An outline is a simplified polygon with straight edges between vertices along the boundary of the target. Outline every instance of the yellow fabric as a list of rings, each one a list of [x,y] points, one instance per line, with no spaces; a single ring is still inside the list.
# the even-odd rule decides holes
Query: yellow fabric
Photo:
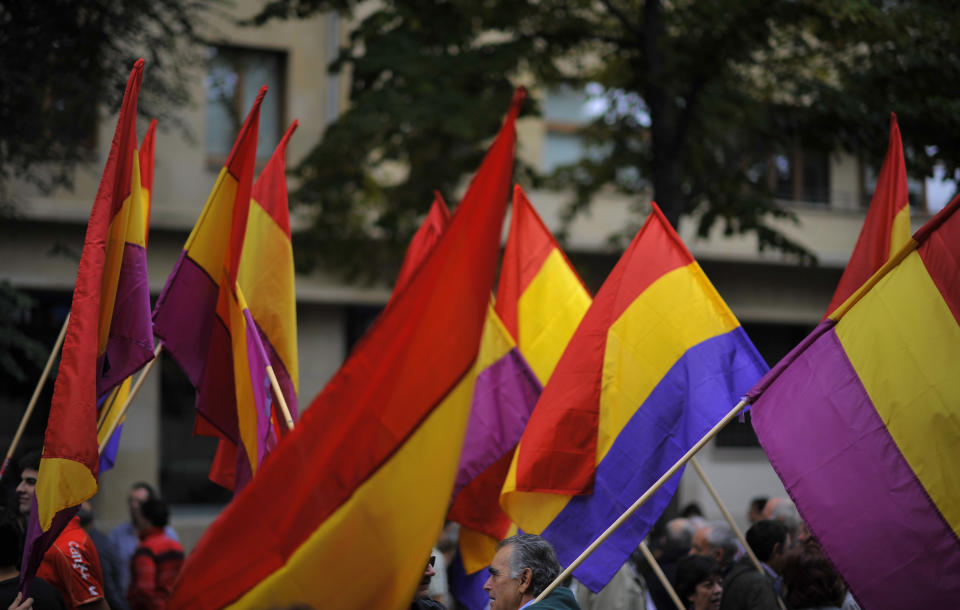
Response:
[[[228,322],[232,344],[234,380],[238,421],[239,436],[246,450],[252,473],[256,474],[259,464],[259,446],[257,436],[257,406],[253,389],[248,352],[246,321],[243,311],[247,305],[238,287],[235,291],[227,291],[228,280],[224,274],[220,279],[218,310],[220,317]]]
[[[490,563],[496,552],[499,541],[485,534],[461,525],[459,532],[459,550],[464,569],[467,574],[471,574],[486,568]]]
[[[564,350],[591,303],[591,298],[558,250],[554,249],[549,254],[538,272],[518,300],[518,347],[539,380],[545,387]]]
[[[64,458],[43,458],[40,463],[35,490],[38,508],[38,520],[43,531],[49,530],[56,513],[69,507],[75,506],[92,497],[97,491],[97,481],[88,467],[76,461]]]
[[[956,475],[956,467],[960,460],[960,373],[960,328],[926,270],[918,253],[913,250],[898,267],[879,281],[836,326],[836,333],[878,413],[911,468],[954,532],[960,537],[960,479]]]
[[[283,567],[258,584],[232,606],[236,608],[282,607],[299,602],[314,604],[317,608],[354,608],[396,610],[409,605],[447,511],[469,413],[468,407],[474,388],[475,372],[464,378],[385,464],[372,476],[294,552]]]
[[[240,262],[238,281],[241,290],[248,300],[251,314],[267,337],[283,363],[293,383],[294,389],[298,391],[299,381],[296,317],[296,302],[292,244],[286,234],[255,200],[251,200],[243,251]]]
[[[475,374],[491,366],[515,347],[515,343],[495,311],[492,302],[488,307],[487,314],[482,333],[480,347],[474,369]]]
[[[134,151],[132,173],[131,194],[122,204],[119,210],[111,220],[108,230],[101,281],[101,291],[98,327],[98,354],[103,354],[106,349],[114,307],[125,246],[126,241],[145,248],[144,219],[141,198],[139,163],[136,151]]]
[[[233,214],[233,206],[238,186],[236,179],[228,172],[226,168],[222,168],[216,182],[197,222],[191,232],[185,246],[188,255],[213,278],[219,279],[231,230]]]
[[[98,446],[103,446],[107,439],[106,435],[111,428],[115,429],[123,420],[122,409],[129,396],[131,385],[132,376],[126,379],[119,385],[112,389],[107,399],[103,404],[102,420],[98,422],[98,429],[97,440]]]
[[[597,464],[601,462],[626,424],[673,365],[691,348],[706,340],[737,328],[739,323],[709,281],[698,264],[694,262],[661,276],[633,301],[608,330],[602,375],[597,448]]]
[[[911,240],[910,209],[909,205],[905,205],[894,217],[891,228],[890,247],[889,257],[893,257]]]
[[[141,198],[142,204],[141,208],[143,212],[142,217],[144,232],[144,238],[149,235],[149,214],[151,202],[151,191],[145,188],[141,188]]]

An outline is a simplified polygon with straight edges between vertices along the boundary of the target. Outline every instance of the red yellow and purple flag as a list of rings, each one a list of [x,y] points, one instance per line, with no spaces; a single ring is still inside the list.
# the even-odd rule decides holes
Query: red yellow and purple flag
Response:
[[[156,334],[164,340],[164,347],[182,368],[197,391],[197,422],[194,432],[210,432],[229,440],[237,446],[237,485],[241,487],[258,469],[268,449],[271,394],[266,370],[269,360],[243,294],[237,283],[249,215],[256,153],[260,106],[267,90],[264,86],[259,93],[201,214],[159,298],[153,315]]]
[[[136,133],[136,110],[144,63],[142,58],[135,63],[128,80],[112,144],[89,219],[72,299],[71,311],[52,399],[36,489],[36,499],[29,519],[22,574],[24,582],[32,577],[44,554],[73,515],[78,504],[96,494],[99,457],[97,438],[97,401],[153,357],[153,337],[149,319],[149,291],[145,251],[146,245]]]
[[[908,188],[902,143],[896,115],[891,112],[888,148],[863,226],[850,259],[842,275],[825,315],[829,316],[882,266],[910,240],[910,214]]]
[[[743,394],[768,368],[729,309],[655,204],[652,212],[599,291],[565,350],[527,425],[505,481],[500,505],[524,532],[540,533],[553,543],[562,564],[570,563],[736,404]],[[675,476],[584,562],[574,575],[594,591],[601,589],[634,550],[666,507],[680,479]]]
[[[461,383],[474,367],[498,259],[500,235],[513,168],[516,116],[522,95],[519,91],[502,127],[444,234],[410,281],[302,417],[298,425],[264,465],[263,470],[210,527],[189,558],[170,600],[171,607],[190,608],[271,606],[304,603],[325,607],[400,608],[410,603],[447,510],[468,417],[472,384]]]
[[[497,375],[496,402],[488,403],[497,410],[477,411],[470,416],[487,423],[486,430],[477,426],[478,434],[467,434],[464,456],[470,443],[487,451],[486,468],[471,475],[463,489],[455,497],[448,518],[459,523],[459,563],[454,569],[463,571],[451,579],[451,586],[459,601],[472,608],[483,608],[487,596],[476,593],[486,579],[485,569],[493,558],[500,540],[516,532],[516,526],[500,507],[500,492],[508,471],[514,450],[538,397],[591,301],[589,293],[520,187],[515,185],[509,232],[502,264],[495,311],[491,312],[484,338],[493,353],[517,350],[513,376]]]
[[[292,418],[296,420],[298,413],[299,366],[297,349],[295,276],[286,179],[286,151],[290,138],[299,124],[295,119],[282,138],[252,188],[252,197],[238,276],[239,287],[245,298]],[[228,438],[221,437],[216,458],[210,472],[210,480],[229,489],[238,490],[236,472],[236,444]],[[271,432],[267,440],[267,448],[271,451],[278,437],[287,431],[285,416],[276,407],[271,418]]]
[[[129,397],[132,377],[127,377],[120,385],[116,386],[105,396],[101,396],[98,417],[98,433],[97,438],[98,446],[104,447],[100,459],[99,473],[101,474],[114,467],[123,425],[122,420],[116,427],[113,422],[122,417],[121,409]],[[153,188],[156,120],[153,119],[145,134],[138,152],[140,172],[142,217],[144,222],[143,237],[143,244],[145,248],[149,238],[149,223],[151,212],[151,195]],[[105,446],[106,434],[113,428],[114,432]],[[139,239],[139,234],[135,232],[135,239]],[[152,340],[152,327],[149,332]]]
[[[766,453],[809,528],[864,608],[943,607],[960,598],[960,480],[954,475],[960,454],[960,293],[960,198],[955,199],[929,222],[750,391],[753,426]]]

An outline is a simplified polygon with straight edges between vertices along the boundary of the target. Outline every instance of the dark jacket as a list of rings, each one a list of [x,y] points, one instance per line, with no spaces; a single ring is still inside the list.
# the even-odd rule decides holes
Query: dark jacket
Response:
[[[569,588],[560,586],[556,588],[543,600],[528,607],[529,609],[546,610],[580,610],[580,607],[575,598],[572,592]]]
[[[773,580],[769,575],[760,573],[749,558],[742,558],[729,572],[722,583],[723,591],[720,610],[776,610],[780,608]]]

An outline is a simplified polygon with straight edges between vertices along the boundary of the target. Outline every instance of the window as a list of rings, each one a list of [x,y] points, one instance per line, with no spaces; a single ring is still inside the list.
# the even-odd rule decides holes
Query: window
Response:
[[[207,48],[208,70],[206,80],[207,97],[206,152],[208,160],[217,165],[222,164],[230,153],[238,132],[262,85],[268,86],[268,92],[261,107],[257,160],[264,161],[270,157],[285,129],[283,113],[286,54],[279,51],[223,46]]]
[[[956,179],[947,176],[945,169],[941,166],[935,166],[933,176],[921,180],[908,176],[908,194],[910,206],[914,210],[933,214],[942,209],[958,193],[958,185]],[[879,172],[879,167],[864,165],[862,171],[863,178],[862,183],[863,196],[861,202],[863,207],[869,207],[875,190]]]
[[[584,157],[586,153],[582,140],[579,134],[580,129],[605,111],[607,103],[600,85],[590,84],[582,91],[568,87],[560,87],[547,92],[544,103],[544,118],[546,125],[543,156],[543,172],[551,172],[561,166],[575,163]]]
[[[768,180],[775,193],[777,198],[797,202],[820,204],[830,204],[830,161],[827,153],[802,148],[798,146],[788,153],[777,154],[772,157],[768,167]]]

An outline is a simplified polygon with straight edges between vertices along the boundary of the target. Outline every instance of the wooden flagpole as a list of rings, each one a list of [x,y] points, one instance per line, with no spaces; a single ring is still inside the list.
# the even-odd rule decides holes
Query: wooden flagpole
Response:
[[[686,610],[685,607],[657,561],[650,551],[645,542],[642,541],[639,548],[650,566],[676,606],[678,610]]]
[[[70,314],[68,313],[53,347],[25,412],[5,457],[0,468],[0,479],[4,475],[11,459],[19,443],[38,400],[40,394],[43,388],[58,354],[59,354],[66,335]]]
[[[767,575],[759,560],[747,542],[743,534],[717,493],[715,489],[706,476],[695,457],[692,457],[690,461],[706,487],[726,520],[733,530],[750,559],[754,565],[761,574]],[[778,597],[781,608],[785,608],[783,601]]]
[[[294,430],[294,422],[272,367],[269,363],[266,368],[273,391],[280,407],[285,420],[286,425],[289,431]]]
[[[163,346],[163,341],[158,341],[154,350],[154,358],[149,361],[144,367],[140,375],[132,387],[126,400],[122,405],[120,414],[111,422],[103,441],[99,447],[99,452],[102,454],[104,450],[109,443],[112,436],[123,419],[133,400],[139,391],[147,376],[157,362],[159,354]]]
[[[744,398],[692,447],[669,469],[615,521],[592,543],[536,598],[535,602],[541,601],[572,573],[591,554],[631,516],[657,491],[688,461],[725,426],[745,408],[749,401]]]

